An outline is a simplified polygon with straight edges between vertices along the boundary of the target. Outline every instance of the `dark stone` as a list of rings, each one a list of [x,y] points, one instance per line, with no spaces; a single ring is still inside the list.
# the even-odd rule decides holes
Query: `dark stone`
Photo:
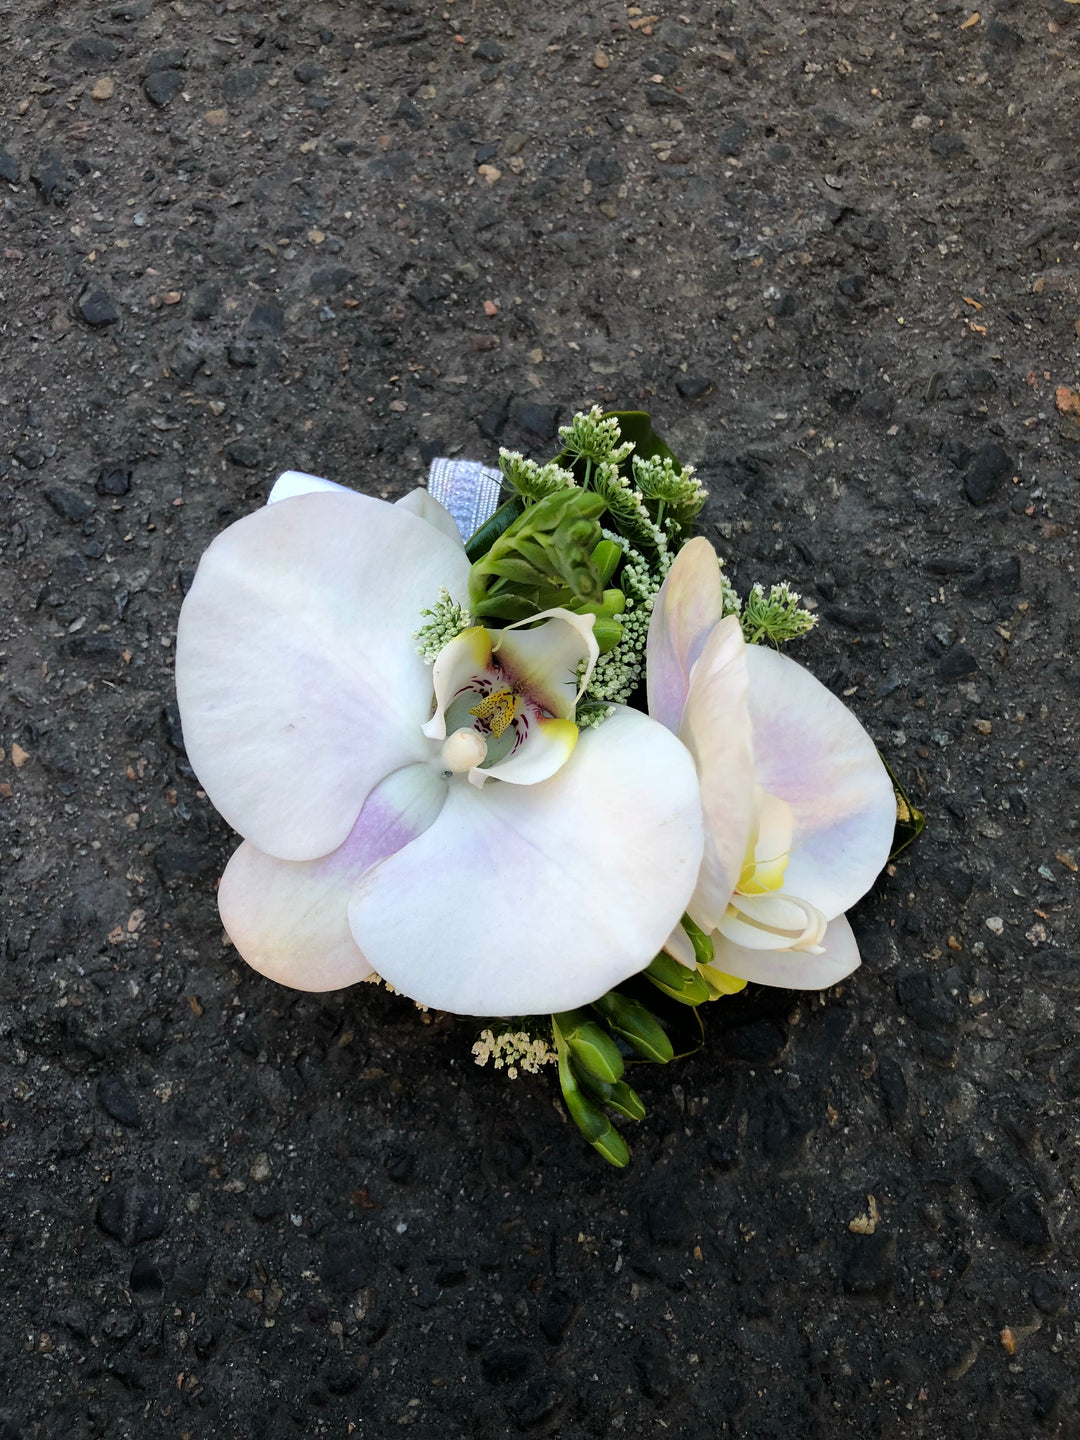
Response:
[[[57,514],[70,521],[81,522],[94,512],[94,506],[92,502],[75,492],[60,486],[53,486],[45,490],[45,497]]]
[[[122,49],[114,41],[106,37],[94,35],[86,35],[78,38],[69,46],[68,54],[77,61],[92,63],[111,62],[119,57]]]
[[[943,864],[938,867],[937,875],[951,895],[963,905],[970,897],[974,884],[973,877],[958,864]]]
[[[987,503],[996,494],[1007,477],[1013,473],[1014,461],[997,442],[989,441],[983,444],[975,454],[965,480],[965,491],[971,503],[979,505]]]
[[[101,1196],[96,1213],[97,1223],[104,1232],[128,1247],[156,1238],[163,1233],[165,1226],[165,1200],[154,1186],[136,1182],[126,1186],[112,1187]]]
[[[257,469],[261,464],[261,453],[258,445],[253,442],[238,440],[230,443],[226,448],[225,452],[229,461],[243,468],[250,469]]]
[[[656,108],[689,108],[690,103],[688,99],[677,91],[658,84],[650,83],[645,88],[645,96],[647,103]]]
[[[895,1123],[903,1119],[906,1113],[908,1101],[908,1090],[903,1070],[897,1061],[889,1056],[882,1056],[879,1060],[877,1074],[887,1114],[891,1122]]]
[[[965,677],[977,671],[979,667],[975,657],[966,649],[960,646],[955,646],[945,657],[937,667],[936,673],[940,679],[947,681],[954,681]]]
[[[698,375],[682,375],[676,382],[676,390],[683,399],[697,400],[712,390],[714,382],[710,378]]]
[[[286,1204],[285,1198],[279,1190],[265,1188],[258,1191],[251,1199],[250,1208],[252,1216],[257,1220],[263,1222],[273,1219],[285,1212]]]
[[[95,482],[95,490],[99,495],[117,497],[127,494],[130,490],[133,472],[129,467],[122,465],[108,465],[101,469]]]
[[[874,611],[862,608],[833,605],[822,606],[821,615],[832,623],[853,631],[862,632],[881,628],[880,616]]]
[[[21,168],[18,160],[5,149],[0,148],[0,179],[11,184],[16,184],[20,181]]]
[[[619,180],[623,173],[622,167],[618,160],[612,157],[595,153],[589,156],[586,166],[586,179],[595,185],[607,186]]]
[[[140,73],[144,79],[153,73],[170,70],[178,70],[186,68],[187,52],[182,48],[176,46],[152,53],[140,66]]]
[[[357,273],[342,266],[333,266],[319,269],[312,273],[309,283],[312,293],[328,295],[340,292],[355,278]]]
[[[1011,1187],[1007,1178],[987,1164],[981,1163],[969,1174],[972,1184],[977,1194],[986,1204],[995,1204],[1002,1200],[1010,1191]]]
[[[467,1269],[464,1259],[457,1257],[448,1258],[444,1257],[436,1262],[432,1277],[436,1285],[443,1288],[447,1288],[464,1283],[467,1278]]]
[[[297,65],[293,70],[294,77],[300,84],[307,85],[324,78],[327,72],[325,68],[312,60],[306,60]]]
[[[738,156],[750,132],[750,125],[743,117],[737,117],[721,132],[717,142],[719,150],[725,155]]]
[[[198,321],[205,321],[211,319],[217,312],[221,304],[222,294],[221,288],[212,282],[204,282],[197,287],[192,296],[192,318]]]
[[[668,1351],[647,1342],[635,1359],[635,1368],[642,1391],[647,1397],[659,1405],[666,1403],[676,1391],[678,1382]]]
[[[1021,566],[1018,556],[1013,556],[1003,562],[988,564],[960,584],[959,588],[962,595],[969,597],[975,597],[989,595],[1008,595],[1017,593],[1021,587]]]
[[[77,303],[77,308],[84,321],[93,328],[101,328],[117,322],[119,318],[119,312],[111,299],[102,288],[85,291]]]
[[[386,1163],[386,1170],[390,1179],[399,1184],[407,1183],[412,1179],[415,1169],[415,1161],[413,1156],[409,1154],[391,1156]]]
[[[789,292],[784,292],[771,303],[771,314],[777,318],[790,318],[797,313],[798,305],[796,297]]]
[[[236,101],[251,97],[261,89],[264,83],[264,74],[261,67],[242,67],[228,71],[224,84],[224,93],[227,100]]]
[[[450,294],[450,288],[443,282],[424,281],[416,285],[409,293],[411,298],[415,300],[423,309],[430,310],[437,304],[447,299]]]
[[[843,1266],[842,1283],[845,1292],[852,1295],[873,1295],[883,1299],[891,1291],[895,1279],[891,1237],[884,1233],[862,1236],[852,1235],[847,1242],[847,1257]]]
[[[508,419],[513,397],[508,395],[501,401],[487,409],[477,420],[478,429],[485,438],[493,440],[499,437]]]
[[[44,204],[48,205],[63,199],[67,192],[68,187],[60,158],[55,152],[49,152],[38,160],[31,170],[31,177]]]
[[[932,153],[944,159],[949,159],[967,154],[967,148],[963,140],[959,136],[939,131],[930,139],[929,146]]]
[[[896,983],[897,997],[906,1012],[920,1028],[930,1030],[948,1030],[956,1027],[959,1022],[959,1016],[955,1002],[936,993],[930,976],[923,972],[913,972],[901,977]]]
[[[134,1128],[141,1125],[141,1116],[136,1098],[122,1081],[115,1077],[104,1077],[99,1082],[97,1088],[98,1100],[108,1115],[122,1125]]]
[[[539,1328],[547,1340],[554,1345],[560,1344],[565,1337],[575,1314],[576,1306],[572,1297],[562,1290],[554,1290],[544,1300],[540,1308],[538,1320]]]
[[[182,344],[169,360],[169,371],[184,385],[190,384],[197,372],[203,364],[203,355],[186,344]]]
[[[1051,1240],[1048,1225],[1035,1196],[1029,1192],[1017,1195],[1006,1201],[1001,1210],[999,1218],[1002,1230],[1011,1238],[1028,1247],[1046,1247]]]
[[[542,1424],[553,1416],[562,1403],[562,1393],[553,1381],[545,1377],[537,1377],[529,1383],[512,1404],[512,1412],[519,1428],[525,1429]]]
[[[1065,1294],[1060,1284],[1053,1277],[1045,1275],[1037,1275],[1030,1284],[1029,1291],[1032,1302],[1039,1311],[1052,1319],[1061,1313],[1065,1302]]]
[[[177,1266],[172,1276],[170,1286],[170,1293],[183,1300],[189,1300],[197,1298],[205,1292],[207,1273],[207,1263],[205,1259],[190,1259]]]
[[[1007,55],[1016,55],[1024,44],[1024,37],[1020,32],[998,20],[992,20],[986,28],[986,41],[994,49]]]
[[[392,118],[402,120],[413,129],[421,127],[424,119],[422,111],[408,96],[401,96]]]
[[[522,1380],[532,1365],[533,1352],[525,1347],[510,1345],[495,1345],[484,1354],[481,1361],[481,1370],[484,1380],[491,1384],[497,1384]]]
[[[166,843],[157,848],[154,854],[154,865],[161,879],[166,882],[183,879],[196,881],[217,872],[217,861],[209,847]]]
[[[183,87],[183,77],[173,69],[157,71],[147,76],[143,86],[146,96],[155,106],[162,108],[170,104]]]
[[[561,406],[554,404],[547,405],[524,401],[517,401],[512,408],[513,418],[522,429],[542,442],[554,441],[558,433],[558,422],[561,411]]]
[[[778,1057],[787,1043],[786,1031],[777,1023],[768,1019],[760,1019],[744,1025],[734,1027],[724,1033],[723,1037],[725,1048],[733,1057],[748,1063],[763,1063],[771,1061]]]
[[[253,368],[257,366],[258,360],[257,350],[253,343],[241,340],[231,343],[227,349],[227,358],[230,364],[239,368]]]
[[[1030,1388],[1035,1416],[1042,1423],[1050,1423],[1058,1418],[1061,1397],[1060,1391],[1046,1381],[1035,1381]]]
[[[490,63],[496,63],[505,58],[505,53],[500,45],[494,39],[487,39],[479,43],[473,52],[473,58],[481,59]]]
[[[861,396],[857,408],[859,415],[868,420],[879,422],[883,422],[889,418],[892,412],[893,405],[892,398],[887,391],[880,389],[869,389]]]
[[[375,1270],[375,1258],[369,1245],[354,1229],[334,1229],[327,1234],[323,1243],[323,1257],[320,1274],[323,1284],[335,1293],[350,1294],[357,1292],[370,1283]]]
[[[129,1276],[129,1288],[134,1296],[143,1300],[156,1300],[162,1296],[165,1286],[165,1277],[160,1267],[146,1256],[138,1256],[133,1264]]]
[[[117,640],[107,634],[90,634],[88,635],[76,635],[68,642],[67,649],[71,657],[98,661],[114,661],[119,658],[120,648]]]
[[[12,452],[13,457],[24,469],[33,470],[40,468],[44,463],[46,457],[42,449],[35,445],[23,442],[16,445]]]
[[[251,313],[246,328],[249,333],[265,335],[277,335],[283,333],[285,326],[285,316],[283,308],[275,302],[264,301],[256,304]]]

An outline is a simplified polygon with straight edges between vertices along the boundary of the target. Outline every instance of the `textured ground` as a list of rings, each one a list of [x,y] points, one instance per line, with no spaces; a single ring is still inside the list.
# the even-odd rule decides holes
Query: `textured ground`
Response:
[[[1079,9],[1063,0],[973,10],[948,0],[658,5],[639,14],[612,0],[396,0],[298,5],[0,0],[0,752],[0,1434],[3,1440],[415,1436],[839,1437],[1070,1436],[1077,1432],[1080,969],[1071,914],[1080,852],[1076,572],[1080,416],[1059,413],[1077,374],[1080,242],[1076,213]],[[213,888],[231,841],[186,766],[171,696],[171,641],[183,586],[212,535],[260,503],[279,468],[308,468],[385,497],[412,487],[439,452],[493,459],[498,443],[550,453],[556,423],[591,402],[642,407],[713,488],[706,524],[740,584],[790,577],[824,616],[800,657],[850,702],[928,812],[928,832],[855,912],[866,963],[847,985],[820,997],[756,991],[712,1008],[706,1049],[675,1071],[646,1073],[631,1169],[607,1170],[566,1125],[549,1080],[513,1083],[470,1062],[471,1029],[372,990],[299,998],[251,975],[222,941]],[[879,1217],[872,1235],[850,1230],[871,1195]]]

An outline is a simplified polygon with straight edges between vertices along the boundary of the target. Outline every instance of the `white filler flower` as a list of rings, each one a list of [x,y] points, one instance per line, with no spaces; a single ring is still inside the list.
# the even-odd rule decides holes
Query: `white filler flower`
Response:
[[[182,608],[177,639],[177,689],[188,756],[211,801],[244,839],[224,873],[218,899],[226,930],[247,962],[277,981],[305,990],[328,990],[362,980],[373,970],[397,990],[426,1005],[464,1014],[524,1015],[566,1010],[591,1001],[651,961],[680,917],[695,886],[702,850],[701,804],[693,761],[677,738],[645,714],[620,706],[601,727],[579,732],[573,717],[580,679],[597,652],[582,618],[555,611],[533,629],[465,630],[430,665],[417,654],[414,635],[422,613],[444,586],[454,602],[466,602],[469,562],[450,516],[422,491],[395,505],[302,478],[275,489],[275,503],[233,524],[209,546]]]

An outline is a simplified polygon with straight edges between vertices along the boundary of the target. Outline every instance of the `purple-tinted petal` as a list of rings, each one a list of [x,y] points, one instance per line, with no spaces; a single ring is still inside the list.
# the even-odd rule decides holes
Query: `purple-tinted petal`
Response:
[[[649,714],[674,733],[679,733],[681,717],[689,686],[690,671],[699,657],[710,634],[723,615],[723,598],[719,563],[712,547],[704,537],[695,537],[680,550],[656,598],[650,623],[647,646],[647,689]]]
[[[697,782],[690,756],[670,733],[638,712],[620,707],[602,726],[583,732],[570,759],[549,781],[526,787],[492,783],[479,790],[459,780],[451,784],[446,805],[431,829],[360,879],[349,910],[353,937],[381,976],[419,1002],[461,1014],[542,1014],[585,1004],[649,963],[667,940],[694,886],[701,852],[701,824]]]
[[[334,851],[351,831],[369,791],[391,771],[431,754],[420,728],[431,711],[431,670],[417,655],[413,633],[441,585],[463,599],[470,567],[461,547],[428,524],[394,506],[358,494],[316,492],[274,503],[237,522],[214,541],[204,556],[181,613],[177,641],[176,680],[187,752],[200,781],[225,819],[261,850],[282,859],[309,860]]]
[[[895,800],[891,782],[872,740],[848,707],[798,663],[767,647],[755,645],[747,648],[755,767],[759,784],[791,807],[794,817],[794,839],[783,887],[812,904],[830,918],[850,908],[867,891],[889,857],[895,822]]]
[[[372,971],[348,929],[348,904],[357,881],[366,870],[413,840],[434,821],[446,797],[446,783],[427,765],[414,765],[390,775],[369,795],[348,839],[336,851],[318,860],[299,862],[277,860],[245,841],[231,857],[219,887],[218,902],[225,929],[245,961],[270,979],[306,991],[332,990],[362,980]]]

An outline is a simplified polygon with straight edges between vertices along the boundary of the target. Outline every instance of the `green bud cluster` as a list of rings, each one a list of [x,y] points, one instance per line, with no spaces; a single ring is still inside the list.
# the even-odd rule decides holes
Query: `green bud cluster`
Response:
[[[542,466],[516,452],[504,448],[500,450],[500,468],[508,486],[526,501],[531,502],[539,501],[561,490],[578,488],[572,472],[552,461]]]
[[[634,448],[633,442],[629,441],[620,445],[621,430],[618,418],[613,415],[604,417],[599,405],[594,405],[588,413],[576,413],[569,426],[559,427],[559,433],[564,445],[564,453],[574,459],[598,464],[608,462],[618,466],[629,457]]]
[[[771,586],[767,594],[759,583],[755,583],[743,604],[740,617],[744,635],[748,643],[768,642],[777,646],[805,634],[817,624],[817,617],[799,605],[801,597],[785,581]]]
[[[474,623],[468,611],[452,600],[447,590],[443,587],[434,606],[421,612],[422,616],[430,617],[427,622],[414,632],[414,637],[419,643],[416,651],[431,664],[445,645]]]
[[[470,609],[479,618],[514,622],[567,602],[604,605],[604,586],[592,555],[602,537],[598,520],[605,507],[602,497],[574,488],[562,488],[531,504],[494,542],[486,554],[475,562],[470,573]]]

